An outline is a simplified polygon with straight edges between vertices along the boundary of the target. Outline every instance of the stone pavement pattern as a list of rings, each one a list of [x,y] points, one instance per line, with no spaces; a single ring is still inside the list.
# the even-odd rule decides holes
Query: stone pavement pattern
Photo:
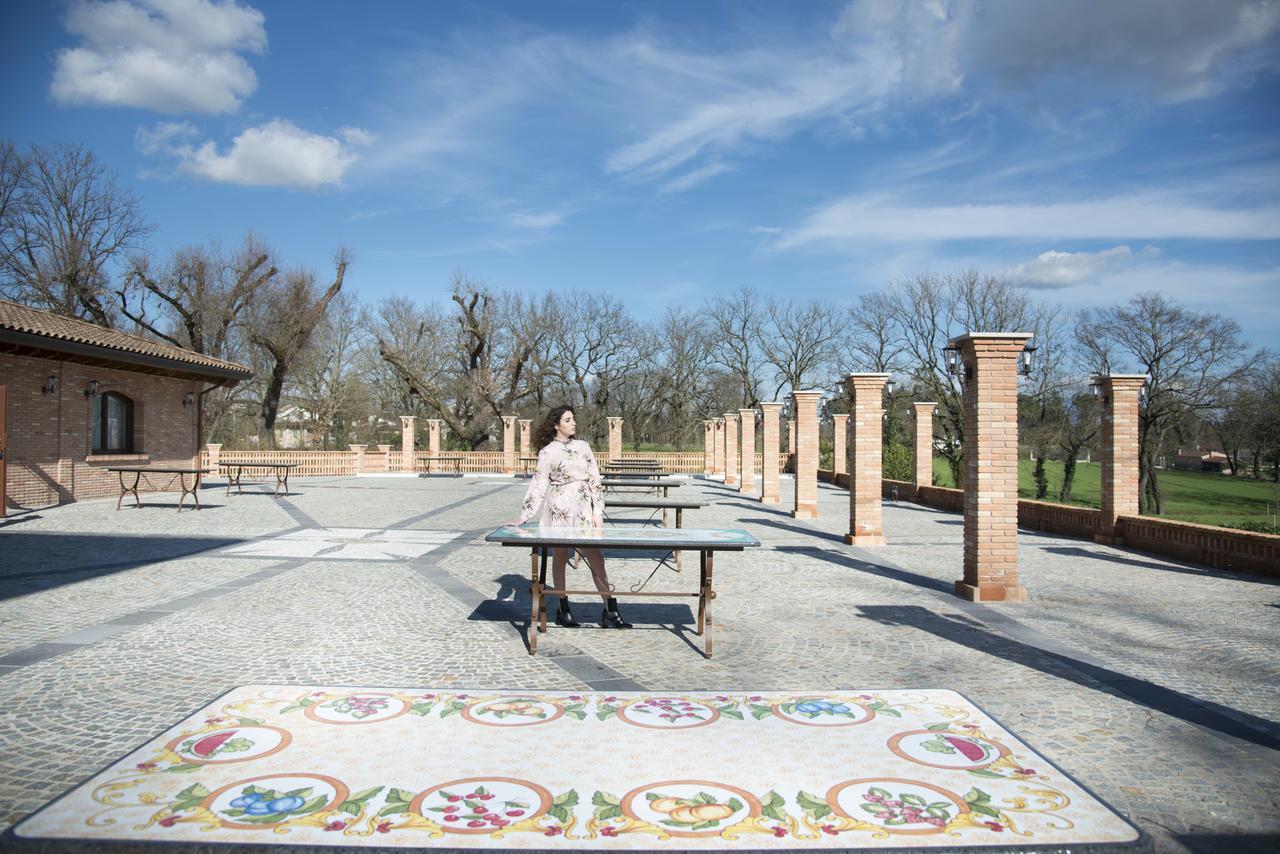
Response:
[[[945,688],[963,693],[1145,830],[1155,850],[1274,850],[1280,839],[1280,584],[1260,577],[1226,574],[1082,541],[1023,531],[1018,552],[1028,605],[974,605],[949,593],[962,565],[960,517],[906,504],[885,504],[886,548],[845,547],[848,492],[822,485],[816,521],[789,518],[791,481],[782,481],[782,505],[763,506],[714,481],[693,481],[678,493],[713,501],[706,510],[686,512],[685,525],[747,528],[765,548],[717,558],[716,658],[703,660],[688,601],[622,600],[633,632],[549,630],[535,658],[526,654],[528,552],[483,544],[483,534],[514,516],[527,481],[486,478],[303,479],[288,500],[259,491],[226,498],[215,483],[204,493],[205,511],[176,513],[165,495],[135,511],[104,500],[36,511],[0,523],[0,822],[7,826],[229,688],[250,683],[678,691]],[[311,540],[321,528],[347,528],[333,549],[257,557],[254,542],[272,553],[277,538]],[[356,542],[389,529],[432,547],[402,559]],[[653,561],[609,559],[610,576],[620,590],[646,578]],[[580,620],[596,619],[600,605],[582,600],[574,606]]]

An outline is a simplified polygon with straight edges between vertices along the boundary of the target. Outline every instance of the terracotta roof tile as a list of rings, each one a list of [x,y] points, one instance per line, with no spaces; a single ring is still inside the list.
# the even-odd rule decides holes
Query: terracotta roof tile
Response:
[[[143,355],[188,365],[198,366],[242,374],[247,377],[252,375],[251,368],[138,336],[110,329],[85,321],[55,314],[0,299],[0,330],[8,330],[103,348],[104,350]]]

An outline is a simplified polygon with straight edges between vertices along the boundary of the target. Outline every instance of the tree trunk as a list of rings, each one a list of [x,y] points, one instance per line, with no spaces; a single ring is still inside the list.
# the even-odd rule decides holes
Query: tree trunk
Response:
[[[1071,493],[1076,466],[1075,452],[1069,451],[1064,458],[1063,465],[1063,480],[1059,495],[1059,501],[1065,503],[1069,501]]]

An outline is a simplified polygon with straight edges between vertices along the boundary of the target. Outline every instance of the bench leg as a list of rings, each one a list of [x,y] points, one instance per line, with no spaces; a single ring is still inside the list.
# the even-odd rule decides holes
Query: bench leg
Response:
[[[705,551],[700,551],[700,574],[697,625],[696,634],[700,635],[704,635],[704,624],[706,609],[706,598],[705,593],[707,582],[707,559],[708,553]]]

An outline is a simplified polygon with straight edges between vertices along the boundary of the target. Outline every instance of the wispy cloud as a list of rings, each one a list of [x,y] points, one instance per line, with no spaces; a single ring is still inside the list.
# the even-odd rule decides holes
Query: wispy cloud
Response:
[[[506,216],[505,220],[508,225],[521,229],[542,230],[553,228],[561,224],[565,218],[562,214],[551,211],[537,213],[530,213],[524,212],[512,213]]]
[[[261,53],[267,45],[263,14],[252,7],[208,0],[115,0],[91,3],[75,0],[64,18],[67,31],[82,40],[78,46],[57,51],[50,92],[60,104],[88,104],[145,108],[165,113],[232,113],[257,87],[256,75],[240,53]]]
[[[1165,194],[1144,194],[1073,202],[1034,204],[910,205],[885,196],[852,196],[817,209],[778,241],[777,248],[786,249],[812,244],[853,240],[942,241],[994,239],[1155,239],[1270,240],[1280,238],[1280,208],[1226,209],[1192,204]]]
[[[1059,289],[1087,283],[1098,283],[1103,275],[1129,266],[1139,259],[1151,259],[1161,255],[1159,248],[1147,246],[1135,254],[1127,244],[1096,252],[1067,252],[1051,250],[1042,253],[1030,261],[1013,266],[1004,273],[1005,278],[1015,284],[1034,289]]]

